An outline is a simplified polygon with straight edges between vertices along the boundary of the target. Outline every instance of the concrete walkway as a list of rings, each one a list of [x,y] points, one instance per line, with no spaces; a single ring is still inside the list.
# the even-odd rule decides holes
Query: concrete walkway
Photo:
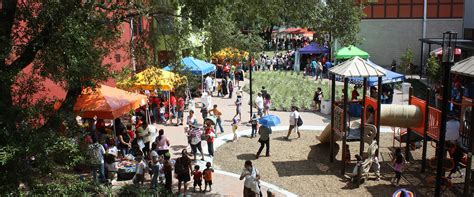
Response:
[[[238,180],[240,175],[215,169],[213,185],[213,192],[209,193],[189,193],[193,196],[241,196],[243,188],[243,181]],[[218,137],[214,142],[215,149],[224,144],[233,137],[231,129],[231,123],[236,111],[235,105],[236,93],[232,99],[219,97],[212,97],[212,104],[217,104],[219,109],[223,114],[222,116],[223,120],[222,125],[225,131],[222,135],[218,129]],[[186,137],[184,131],[186,125],[182,126],[170,126],[156,125],[158,129],[165,129],[165,135],[170,139],[172,158],[179,157],[181,150],[185,148],[189,149]],[[304,122],[304,126],[300,128],[301,130],[322,131],[326,125],[330,123],[330,116],[317,112],[299,112]],[[240,122],[238,130],[239,135],[249,135],[251,128],[248,123],[250,116],[249,94],[243,92],[242,97],[242,122]],[[297,196],[294,194],[269,183],[267,184],[263,178],[262,182],[263,192],[265,192],[269,189],[273,190],[277,196]],[[280,117],[283,125],[289,125],[289,112],[285,112],[271,111],[270,114]],[[206,161],[202,161],[198,160],[194,165],[200,165],[202,170],[208,160],[212,163],[212,158],[208,157],[207,152],[207,147],[206,143],[202,143]],[[196,107],[195,116],[201,125],[203,121],[200,112],[200,98],[195,98]],[[286,131],[289,126],[280,126],[272,128],[275,131]],[[401,93],[397,91],[394,100],[399,101],[396,103],[401,103]],[[390,127],[382,127],[382,132],[392,132]],[[192,190],[192,180],[187,186]],[[173,192],[177,192],[177,188],[175,183]],[[253,87],[259,92],[260,87]],[[248,82],[240,83],[241,87]],[[186,110],[184,120],[188,114]],[[253,108],[254,114],[257,110]]]

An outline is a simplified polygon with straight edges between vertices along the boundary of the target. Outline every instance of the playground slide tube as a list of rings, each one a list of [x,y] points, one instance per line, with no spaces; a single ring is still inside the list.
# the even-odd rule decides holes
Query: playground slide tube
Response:
[[[417,106],[413,105],[408,105],[386,104],[382,104],[381,107],[381,125],[385,126],[400,127],[408,128],[411,127],[417,127],[422,125],[423,116],[422,112]],[[329,123],[318,138],[321,143],[328,143],[330,140],[330,136],[331,126]],[[335,141],[340,140],[336,134]]]

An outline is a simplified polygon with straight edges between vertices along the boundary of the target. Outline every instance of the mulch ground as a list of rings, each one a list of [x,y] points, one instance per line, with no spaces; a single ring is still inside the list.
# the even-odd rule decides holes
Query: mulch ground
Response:
[[[301,196],[391,196],[393,192],[401,188],[405,188],[416,192],[416,196],[434,196],[434,190],[427,182],[427,177],[435,175],[435,169],[428,168],[425,173],[420,173],[421,165],[421,148],[411,152],[415,160],[409,164],[398,187],[391,185],[390,181],[394,174],[391,166],[391,152],[395,150],[392,146],[393,133],[385,133],[381,135],[380,161],[382,178],[377,182],[374,175],[364,184],[357,188],[341,175],[341,148],[341,141],[336,147],[337,155],[333,163],[329,162],[329,145],[322,144],[315,138],[320,132],[303,131],[301,139],[295,139],[296,133],[290,141],[283,139],[287,132],[274,132],[271,136],[271,157],[261,157],[257,160],[255,155],[260,145],[255,138],[242,137],[236,142],[230,142],[218,148],[215,154],[214,163],[215,168],[240,174],[245,160],[252,160],[255,167],[261,172],[262,180],[276,185]],[[445,192],[443,196],[460,196],[463,187],[461,178],[453,178],[454,188]],[[346,172],[352,172],[355,163],[354,155],[359,153],[359,142],[349,142],[352,162],[346,168]],[[428,159],[434,155],[434,148],[428,147]],[[399,146],[397,141],[394,146]]]

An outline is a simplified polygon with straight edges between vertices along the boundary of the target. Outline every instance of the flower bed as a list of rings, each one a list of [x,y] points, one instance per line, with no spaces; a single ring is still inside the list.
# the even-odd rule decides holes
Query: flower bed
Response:
[[[255,72],[251,74],[253,79],[252,84],[254,93],[260,91],[262,86],[265,86],[267,92],[271,95],[272,103],[271,109],[279,111],[289,111],[292,105],[299,107],[301,111],[307,111],[313,109],[313,97],[317,87],[321,87],[324,96],[324,100],[330,100],[330,82],[326,80],[322,82],[306,77],[299,73],[295,72],[277,71],[279,72],[271,71],[266,72]],[[337,93],[336,97],[340,97],[342,86],[337,85],[336,89]],[[244,91],[249,92],[249,85],[247,84],[243,89]]]

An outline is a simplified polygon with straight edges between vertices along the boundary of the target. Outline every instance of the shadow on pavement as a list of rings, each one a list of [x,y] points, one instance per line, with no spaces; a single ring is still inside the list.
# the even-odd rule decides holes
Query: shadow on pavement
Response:
[[[256,160],[256,155],[254,154],[245,153],[243,154],[237,155],[237,159],[245,161],[246,160]]]

